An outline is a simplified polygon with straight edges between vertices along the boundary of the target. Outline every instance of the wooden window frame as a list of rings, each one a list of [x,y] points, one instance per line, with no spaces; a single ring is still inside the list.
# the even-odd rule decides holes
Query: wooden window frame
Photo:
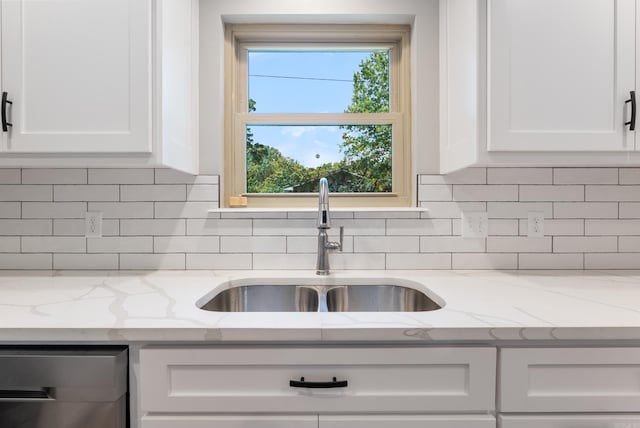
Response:
[[[306,193],[264,194],[246,193],[246,125],[301,125],[392,124],[392,193],[332,193],[332,206],[351,207],[401,207],[412,206],[411,118],[410,79],[410,30],[408,26],[390,25],[324,25],[226,24],[225,29],[225,87],[224,108],[225,144],[224,148],[223,207],[229,207],[230,196],[247,196],[248,207],[265,208],[314,207],[317,203],[317,195]],[[247,53],[249,49],[282,48],[319,48],[379,48],[390,49],[390,112],[383,113],[248,113],[248,74]]]

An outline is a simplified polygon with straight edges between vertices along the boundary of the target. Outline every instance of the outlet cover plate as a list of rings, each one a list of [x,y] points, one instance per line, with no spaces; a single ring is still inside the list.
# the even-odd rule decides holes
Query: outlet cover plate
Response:
[[[103,213],[96,211],[87,211],[85,218],[85,236],[89,238],[102,237],[102,227]]]
[[[484,238],[488,237],[488,212],[472,211],[461,213],[462,227],[462,238]]]
[[[540,238],[544,237],[544,211],[532,211],[528,213],[527,232],[527,236],[533,238]]]

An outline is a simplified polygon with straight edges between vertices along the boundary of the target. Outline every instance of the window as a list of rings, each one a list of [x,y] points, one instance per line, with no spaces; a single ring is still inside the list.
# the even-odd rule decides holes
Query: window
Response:
[[[405,26],[365,25],[242,25],[226,25],[225,66],[225,203],[228,207],[230,196],[247,195],[250,207],[281,206],[315,206],[318,178],[328,177],[334,206],[407,206],[411,204],[411,171],[409,61],[409,28]]]

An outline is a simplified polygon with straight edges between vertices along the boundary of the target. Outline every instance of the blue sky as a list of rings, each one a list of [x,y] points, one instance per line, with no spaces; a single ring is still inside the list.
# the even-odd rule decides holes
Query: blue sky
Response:
[[[341,113],[350,104],[353,91],[352,79],[361,61],[369,56],[370,52],[354,51],[329,52],[251,51],[249,55],[249,98],[256,100],[256,113]],[[338,149],[342,134],[337,126],[263,126],[251,125],[255,142],[278,148],[286,156],[297,160],[307,167],[314,167],[329,162],[336,162],[343,158]]]

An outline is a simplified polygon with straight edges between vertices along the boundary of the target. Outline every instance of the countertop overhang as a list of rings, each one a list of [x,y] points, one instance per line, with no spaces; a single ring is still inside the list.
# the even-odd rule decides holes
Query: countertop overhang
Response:
[[[331,276],[343,278],[403,278],[419,282],[447,302],[444,308],[432,312],[272,313],[220,313],[200,310],[194,302],[227,281],[241,278],[316,277],[312,271],[207,271],[95,272],[91,271],[15,272],[0,272],[0,342],[340,342],[391,342],[512,341],[603,340],[640,340],[640,271],[337,271]]]

